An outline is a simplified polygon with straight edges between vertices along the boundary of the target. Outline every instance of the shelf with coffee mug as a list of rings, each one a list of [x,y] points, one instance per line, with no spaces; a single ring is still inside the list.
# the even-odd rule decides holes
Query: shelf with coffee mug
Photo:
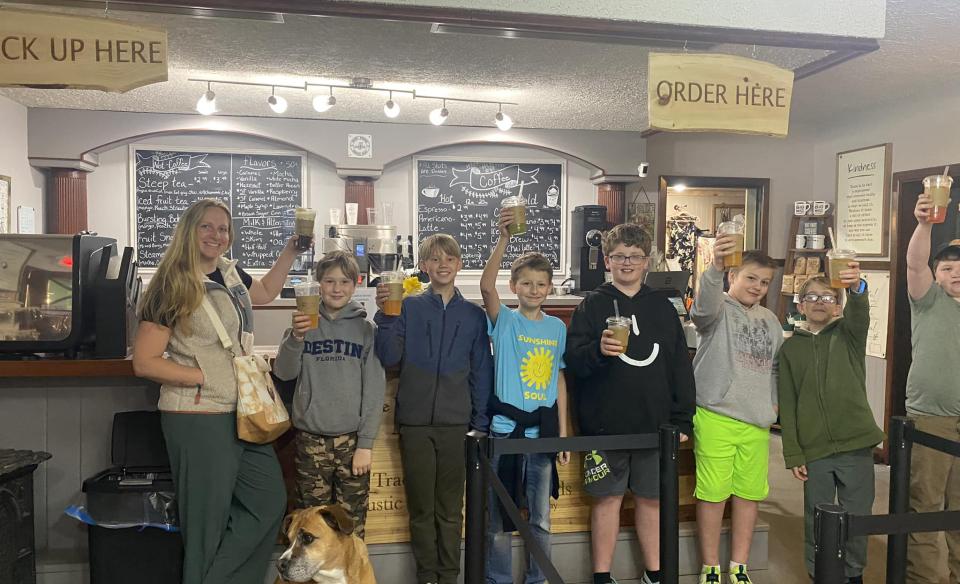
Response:
[[[785,322],[787,315],[796,311],[796,296],[805,281],[809,278],[825,274],[827,264],[827,254],[830,250],[828,230],[834,226],[834,217],[829,214],[795,214],[791,219],[786,247],[787,251],[784,262],[783,277],[781,284],[780,301],[777,306],[776,314],[781,323]],[[813,209],[812,205],[805,205],[795,210],[809,213]],[[829,211],[829,206],[819,205],[817,210],[823,209]],[[812,203],[802,201],[798,203]]]

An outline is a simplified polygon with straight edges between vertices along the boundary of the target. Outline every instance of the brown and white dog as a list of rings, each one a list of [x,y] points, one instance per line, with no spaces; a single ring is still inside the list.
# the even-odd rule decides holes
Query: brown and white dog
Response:
[[[354,525],[351,517],[338,505],[330,505],[296,510],[285,518],[283,528],[290,545],[277,561],[278,574],[277,584],[289,582],[310,582],[326,584],[377,584],[365,543],[353,533]]]

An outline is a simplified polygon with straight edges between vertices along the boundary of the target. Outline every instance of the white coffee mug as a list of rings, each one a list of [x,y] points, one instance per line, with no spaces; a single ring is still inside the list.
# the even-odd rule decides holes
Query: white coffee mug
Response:
[[[812,235],[807,237],[807,247],[813,249],[823,249],[825,246],[825,235]]]
[[[811,201],[795,201],[795,210],[794,212],[796,216],[801,216],[805,215],[810,212],[811,206]]]
[[[830,210],[831,206],[830,202],[822,201],[814,201],[812,207],[814,215],[824,215]]]
[[[806,244],[806,236],[802,234],[797,234],[795,237],[795,248],[804,248]]]

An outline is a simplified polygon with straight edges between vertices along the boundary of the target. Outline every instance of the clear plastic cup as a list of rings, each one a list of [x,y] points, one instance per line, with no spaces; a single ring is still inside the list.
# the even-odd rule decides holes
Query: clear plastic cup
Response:
[[[730,255],[724,257],[724,268],[729,268],[740,267],[742,264],[742,259],[744,248],[744,236],[741,225],[733,221],[724,221],[717,227],[717,236],[733,236],[737,244],[734,252]]]
[[[631,320],[624,316],[610,316],[606,320],[607,329],[613,331],[613,337],[623,345],[623,352],[626,352],[629,340]]]
[[[856,252],[852,250],[838,250],[832,249],[827,252],[828,264],[828,271],[831,287],[841,289],[845,287],[841,279],[840,272],[849,269],[848,263],[855,260],[856,256]]]
[[[390,294],[384,303],[383,313],[390,316],[400,316],[403,297],[403,284],[404,276],[403,272],[386,272],[381,274],[381,280],[387,287]]]
[[[341,224],[342,216],[342,209],[338,208],[329,208],[330,224],[336,226]]]
[[[358,203],[345,203],[347,225],[357,225],[358,217]]]
[[[297,283],[294,287],[297,307],[297,311],[307,315],[311,317],[311,328],[317,328],[319,324],[319,309],[321,300],[320,289],[320,283],[313,281]]]
[[[296,248],[299,252],[309,250],[313,242],[315,221],[317,212],[313,209],[303,208],[297,208],[295,211],[295,232],[297,236]]]
[[[509,209],[513,211],[514,219],[508,226],[509,233],[514,236],[525,234],[527,230],[525,202],[524,198],[520,196],[513,196],[505,198],[501,202],[501,209]]]
[[[932,199],[933,208],[928,223],[943,223],[946,218],[953,178],[949,176],[941,175],[932,175],[923,178],[924,193]]]

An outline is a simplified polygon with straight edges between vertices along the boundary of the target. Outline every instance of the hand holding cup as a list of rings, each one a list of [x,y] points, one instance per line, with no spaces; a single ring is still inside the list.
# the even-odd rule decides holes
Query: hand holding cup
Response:
[[[856,261],[851,261],[847,263],[848,269],[842,270],[839,274],[844,287],[847,288],[858,284],[861,278],[860,264]]]
[[[375,301],[378,308],[381,312],[384,311],[385,302],[389,297],[389,288],[386,283],[382,282],[377,285],[377,290],[376,297]]]
[[[600,351],[602,355],[610,357],[616,357],[623,353],[625,348],[621,342],[615,338],[613,330],[605,329],[602,334],[600,345]]]
[[[716,239],[714,249],[713,266],[720,271],[725,271],[725,258],[734,254],[738,250],[739,241],[736,235],[731,234],[719,235]]]
[[[292,314],[292,331],[295,338],[302,340],[307,332],[313,328],[312,323],[312,319],[310,315],[295,310]]]
[[[514,212],[512,208],[502,208],[499,219],[498,226],[500,236],[509,239],[511,235],[509,229],[509,225],[513,223],[515,218]]]
[[[930,223],[931,216],[933,208],[933,202],[931,197],[925,193],[921,193],[918,198],[916,206],[915,205],[914,215],[920,224]]]

